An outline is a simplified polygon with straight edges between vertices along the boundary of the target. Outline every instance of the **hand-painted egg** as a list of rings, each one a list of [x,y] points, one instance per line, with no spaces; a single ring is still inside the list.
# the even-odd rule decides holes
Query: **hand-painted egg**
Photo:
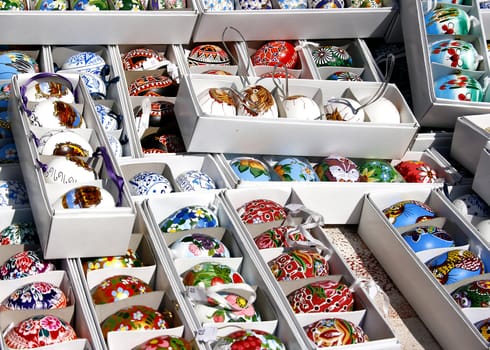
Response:
[[[288,280],[292,280],[315,277],[327,276],[329,273],[329,265],[327,260],[322,255],[315,251],[312,250],[296,249],[283,253],[269,262],[268,263],[272,273],[277,281]]]
[[[0,163],[18,163],[19,159],[17,149],[15,143],[12,138],[12,142],[8,142],[2,146],[0,148]]]
[[[189,192],[190,191],[211,190],[216,189],[216,185],[213,179],[207,174],[201,171],[197,170],[191,170],[183,172],[176,177],[176,181],[181,191]]]
[[[285,98],[281,101],[283,109],[284,109],[285,117],[292,119],[309,120],[316,120],[321,118],[322,113],[318,105],[312,98],[302,95],[293,95]]]
[[[0,139],[6,139],[13,138],[13,135],[11,129],[11,125],[9,115],[7,111],[0,111]]]
[[[331,45],[325,45],[312,49],[311,54],[314,62],[318,67],[333,66],[337,66],[350,67],[353,65],[352,58],[346,49],[337,46]]]
[[[106,63],[104,59],[98,54],[94,52],[82,51],[71,56],[63,63],[62,68],[64,70],[74,71],[80,73],[87,72],[99,75]]]
[[[356,73],[347,71],[340,71],[330,74],[326,79],[326,80],[347,81],[358,81],[356,82],[364,81],[360,75]]]
[[[55,77],[50,80],[35,81],[29,84],[25,88],[25,96],[29,102],[40,102],[45,100],[54,98],[66,103],[74,103],[75,99],[71,87],[68,87],[65,82],[61,84]]]
[[[462,73],[460,74],[453,74],[442,76],[436,79],[434,85],[435,95],[437,98],[461,101],[482,102],[484,94],[482,86],[479,81],[468,75]]]
[[[396,165],[395,164],[395,169],[402,175],[406,182],[413,183],[435,183],[437,180],[437,172],[429,165],[423,161],[408,160],[406,161],[402,161]]]
[[[472,43],[463,40],[451,39],[444,39],[431,44],[430,49],[430,58],[431,62],[438,63],[450,67],[460,69],[477,70],[478,66],[483,59],[483,58],[477,51]]]
[[[328,120],[350,122],[365,122],[365,114],[363,109],[358,109],[361,105],[355,100],[348,98],[335,98],[328,101],[324,106],[325,119]]]
[[[490,342],[490,318],[488,318],[483,320],[482,320],[475,323],[474,325],[487,342]]]
[[[4,338],[6,345],[11,349],[31,349],[66,342],[77,339],[77,335],[74,329],[69,323],[58,317],[53,315],[37,315],[28,318],[20,322],[7,332]]]
[[[277,221],[282,221],[286,219],[287,213],[284,207],[278,203],[272,200],[264,199],[257,199],[245,203],[237,209],[238,214],[243,222],[246,224],[256,224],[272,222]]]
[[[150,48],[137,48],[129,51],[122,57],[122,62],[124,70],[129,71],[151,70],[156,69],[162,66],[162,63],[165,59],[163,55],[154,50]]]
[[[200,323],[211,322],[216,323],[239,322],[257,322],[261,321],[261,317],[253,305],[248,305],[246,300],[238,295],[229,294],[225,297],[234,305],[234,309],[224,309],[219,306],[213,306],[201,304],[194,304],[193,309]],[[242,308],[238,306],[242,304],[247,305]]]
[[[128,11],[144,11],[145,9],[142,2],[138,0],[119,0],[115,2],[114,3],[114,8],[115,10]]]
[[[446,248],[455,246],[455,242],[453,238],[443,229],[439,227],[433,226],[421,226],[411,230],[403,233],[402,237],[413,250],[417,252],[429,249]]]
[[[255,86],[250,86],[241,91],[242,98],[237,111],[237,115],[244,116],[266,118],[278,118],[278,108],[272,93],[268,89],[261,85],[253,85]]]
[[[253,65],[277,66],[280,67],[284,66],[290,69],[294,69],[298,65],[299,59],[298,54],[293,44],[289,42],[280,40],[278,41],[274,41],[268,42],[261,46],[251,57]]]
[[[46,272],[55,270],[54,264],[49,261],[44,261],[37,252],[32,250],[27,250],[15,254],[6,260],[4,264],[0,266],[0,280],[11,280],[40,274]]]
[[[83,117],[76,107],[68,103],[63,102],[59,100],[48,100],[40,102],[36,105],[33,112],[30,117],[31,125],[47,128],[78,128],[85,127]]]
[[[129,181],[131,194],[135,196],[141,195],[145,196],[149,196],[165,194],[169,193],[173,191],[173,186],[167,178],[161,174],[149,171],[141,171],[133,176]]]
[[[203,262],[195,265],[189,270],[183,273],[182,277],[182,281],[185,286],[199,286],[205,288],[217,285],[226,284],[246,283],[242,275],[227,265],[215,262]]]
[[[219,340],[213,345],[213,350],[231,350],[238,349],[241,347],[245,349],[264,350],[286,350],[284,343],[276,336],[262,330],[254,329],[244,329],[242,330],[235,331],[225,336],[219,338]]]
[[[96,11],[109,10],[109,6],[108,1],[104,0],[75,0],[72,5],[72,9],[74,10],[83,11]]]
[[[0,5],[0,10],[13,11],[21,11],[29,9],[27,5],[24,1],[20,0],[5,0],[7,1],[3,1]]]
[[[7,226],[0,231],[0,245],[12,245],[29,244],[33,245],[39,243],[39,240],[37,232],[36,227],[33,222],[20,222],[18,223],[13,223]]]
[[[354,295],[351,291],[348,286],[343,283],[329,280],[325,280],[326,281],[313,282],[290,293],[287,298],[292,308],[295,313],[339,312],[353,311],[354,307]]]
[[[362,343],[369,341],[367,334],[365,334],[362,328],[347,320],[340,318],[327,318],[319,320],[304,327],[304,329],[307,335],[317,347],[330,347]]]
[[[159,226],[162,232],[175,232],[194,229],[218,227],[219,223],[217,216],[211,209],[200,205],[189,205],[178,210],[160,222]]]
[[[455,249],[440,255],[428,261],[426,265],[439,282],[444,285],[448,285],[459,281],[463,279],[479,275],[485,273],[485,269],[483,261],[471,251],[467,250]]]
[[[272,4],[270,0],[239,0],[239,3],[240,9],[245,10],[268,10],[273,8]]]
[[[305,159],[296,158],[290,157],[292,158],[285,158],[279,161],[275,164],[273,168],[274,172],[273,176],[278,178],[281,181],[294,181],[309,182],[313,182],[320,181],[316,173],[310,163]]]
[[[351,0],[351,7],[356,8],[378,8],[383,6],[382,1],[383,0]]]
[[[20,182],[16,180],[0,180],[0,208],[11,207],[16,208],[20,208],[29,207],[29,200],[27,190],[23,182]]]
[[[68,301],[64,292],[58,287],[50,283],[40,281],[30,283],[18,288],[9,295],[2,303],[0,307],[6,310],[29,310],[33,309],[40,310],[64,308],[68,306]]]
[[[101,323],[101,327],[104,338],[107,338],[107,333],[113,331],[151,330],[167,329],[170,325],[164,314],[150,307],[142,305],[134,305],[120,310],[109,316]]]
[[[280,68],[274,71],[270,71],[262,73],[259,77],[262,78],[281,78],[285,79],[287,77],[288,79],[292,79],[297,78],[295,75],[288,71],[287,74],[285,70]]]
[[[237,104],[233,96],[228,90],[219,88],[210,88],[202,91],[198,96],[199,104],[203,113],[205,114],[219,116],[235,116],[237,113]]]
[[[378,123],[399,124],[401,121],[401,116],[399,111],[395,104],[386,97],[382,97],[378,99],[372,103],[365,105],[371,98],[371,96],[368,96],[360,100],[360,103],[366,107],[363,107],[366,121],[373,123]]]
[[[460,196],[453,200],[453,204],[459,212],[465,216],[470,217],[474,216],[483,218],[490,217],[490,208],[482,198],[475,193],[468,193]]]
[[[82,263],[85,272],[89,271],[110,268],[133,268],[145,266],[136,253],[132,249],[128,249],[124,255],[103,257],[95,258],[86,260]]]
[[[363,182],[384,182],[388,183],[399,182],[405,182],[403,178],[391,164],[387,161],[381,160],[371,159],[373,160],[366,160],[360,163],[358,167],[360,174],[360,180]]]
[[[38,150],[41,155],[74,156],[87,157],[91,156],[94,151],[90,143],[82,136],[76,132],[64,129],[66,130],[54,130],[47,133],[42,136],[37,143],[38,145]]]
[[[190,235],[184,236],[170,245],[169,248],[172,254],[173,258],[183,258],[206,257],[230,257],[230,252],[224,243],[220,240],[211,236],[199,233],[195,233]]]
[[[95,107],[97,115],[102,125],[104,131],[113,131],[119,129],[120,117],[115,113],[109,107],[99,103],[95,103]]]
[[[161,153],[181,153],[186,151],[185,145],[183,140],[181,136],[176,134],[167,134],[153,133],[148,135],[141,139],[141,144],[144,154]]]
[[[154,291],[149,284],[134,276],[126,275],[118,275],[112,276],[106,278],[91,291],[92,300],[96,304],[104,304],[111,303],[137,295],[138,295]]]
[[[313,167],[320,181],[351,182],[358,182],[360,178],[359,171],[356,164],[351,160],[345,157],[338,155],[333,154],[323,159],[317,164]]]
[[[192,350],[191,344],[185,339],[181,337],[169,335],[162,335],[157,337],[152,338],[132,348],[131,350]]]
[[[34,8],[35,10],[44,11],[65,11],[69,8],[69,4],[68,1],[64,0],[36,0],[34,4]]]
[[[119,139],[115,136],[111,134],[107,134],[107,138],[109,143],[110,148],[116,158],[119,158],[123,156],[123,148],[121,143]]]
[[[271,177],[270,172],[267,165],[263,162],[255,158],[247,157],[238,157],[231,160],[229,164],[234,173],[237,175],[240,180],[245,181],[270,181]]]
[[[211,69],[209,70],[204,71],[200,74],[220,75],[227,76],[232,76],[233,74],[227,71],[220,69]]]
[[[395,227],[400,227],[420,223],[433,218],[436,217],[435,212],[429,206],[424,203],[420,201],[414,200],[405,200],[396,203],[384,209],[383,212],[391,224]]]
[[[308,7],[311,8],[319,8],[323,9],[334,8],[341,8],[345,7],[344,0],[309,0],[308,3]]]
[[[100,75],[85,72],[80,75],[80,79],[87,88],[91,96],[95,99],[105,99],[107,92],[107,88],[106,84]]]
[[[92,181],[97,178],[95,171],[86,161],[81,158],[74,156],[66,156],[64,157],[54,157],[48,160],[48,161],[43,168],[43,173],[46,183],[53,184],[72,184]]]
[[[101,187],[90,185],[85,185],[70,189],[66,192],[54,202],[53,207],[57,209],[78,209],[101,208],[115,208],[115,201],[110,192]]]
[[[299,9],[306,9],[308,4],[307,0],[278,0],[278,4],[281,9],[286,9],[290,10]]]
[[[476,307],[490,307],[490,280],[485,280],[477,280],[464,285],[458,288],[451,293],[452,298],[463,308]]]
[[[189,65],[230,65],[230,58],[226,51],[219,46],[211,44],[202,44],[194,47],[191,51],[188,57],[188,61]]]
[[[13,76],[17,74],[30,73],[35,73],[39,72],[39,67],[35,59],[29,55],[25,53],[16,51],[9,51],[0,53],[0,80],[10,80]]]
[[[170,132],[170,131],[175,132],[178,130],[178,126],[174,110],[174,103],[167,101],[154,101],[150,103],[149,120],[149,126],[154,127],[165,127],[165,131]],[[143,117],[143,108],[139,108],[137,112],[134,113],[136,117]]]
[[[461,8],[452,6],[441,6],[427,12],[424,16],[427,34],[432,35],[442,34],[457,35],[465,35],[470,33],[471,21],[468,13]]]
[[[6,81],[8,82],[0,82],[0,108],[8,108],[8,102],[12,88],[10,81]]]
[[[301,242],[306,242],[307,240],[303,233],[293,226],[279,226],[269,229],[254,237],[254,241],[258,249],[264,249],[282,247],[290,247],[296,243]]]
[[[160,97],[164,96],[175,97],[177,93],[177,89],[178,85],[169,77],[164,75],[145,75],[135,80],[130,83],[128,89],[130,96],[151,96]]]

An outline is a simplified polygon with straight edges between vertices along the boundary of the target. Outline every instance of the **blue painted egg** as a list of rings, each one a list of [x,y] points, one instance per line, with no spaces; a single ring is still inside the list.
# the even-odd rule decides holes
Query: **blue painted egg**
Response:
[[[98,54],[93,52],[84,51],[75,54],[69,57],[62,65],[62,69],[72,71],[79,73],[90,73],[100,75],[102,70],[106,63],[104,59]]]
[[[293,181],[312,182],[319,181],[318,176],[311,165],[307,160],[303,160],[299,158],[286,158],[277,162],[274,166],[274,177],[276,177],[282,181]]]
[[[457,210],[462,214],[469,217],[473,217],[473,216],[485,218],[486,217],[490,217],[490,208],[484,200],[479,196],[475,193],[468,193],[460,196],[453,200],[453,203]]]
[[[183,173],[177,176],[176,181],[180,189],[185,192],[189,191],[210,190],[216,189],[216,185],[214,181],[210,176],[205,173],[201,171],[195,170],[191,170]]]
[[[107,137],[109,144],[110,147],[116,158],[117,157],[118,158],[123,156],[123,147],[121,143],[117,137],[111,134],[107,134]]]
[[[419,223],[433,218],[437,215],[435,213],[429,206],[422,202],[414,200],[406,200],[398,202],[383,210],[383,212],[388,219],[391,224],[395,227],[400,227],[414,224]]]
[[[91,73],[86,72],[81,75],[80,74],[81,79],[87,88],[92,97],[97,98],[105,98],[107,93],[106,86],[100,75],[93,74]]]
[[[69,5],[68,1],[64,0],[37,0],[34,5],[35,10],[46,11],[64,11],[68,9]]]
[[[13,136],[11,130],[10,120],[9,115],[7,111],[0,111],[0,139],[12,138]]]
[[[172,185],[168,179],[164,176],[160,174],[153,172],[147,171],[143,171],[134,175],[129,181],[131,194],[136,196],[139,195],[148,195],[148,196],[165,194],[173,191]]]
[[[425,21],[427,34],[432,35],[444,34],[455,35],[464,35],[469,34],[471,23],[469,15],[462,8],[451,6],[440,6],[426,13],[424,17]]]
[[[38,282],[33,282],[20,287],[13,292],[2,302],[1,307],[8,310],[30,310],[34,309],[38,310],[55,309],[67,307],[68,301],[66,295],[60,288],[50,283],[40,281]]]
[[[194,229],[218,227],[218,216],[210,209],[200,205],[190,205],[182,208],[176,211],[164,220],[160,222],[159,226],[162,232],[175,232]]]
[[[55,270],[55,266],[52,262],[42,259],[40,253],[32,250],[26,250],[13,255],[4,262],[0,267],[0,280],[11,280],[40,274],[46,272]]]
[[[468,75],[462,73],[458,74],[452,74],[443,76],[435,80],[434,87],[436,98],[455,100],[455,101],[476,102],[482,102],[484,94],[482,86],[479,81]]]
[[[195,233],[183,237],[171,244],[169,248],[172,253],[173,258],[183,258],[206,257],[217,257],[221,258],[226,257],[230,257],[230,252],[224,243],[220,240],[211,236],[199,233]]]
[[[412,249],[417,252],[429,249],[444,248],[451,247],[455,246],[455,243],[451,236],[443,229],[439,227],[433,226],[421,226],[409,231],[402,234],[403,238]]]
[[[278,0],[278,4],[281,9],[290,9],[288,10],[295,9],[306,9],[307,7],[307,1],[305,0]]]
[[[426,263],[426,265],[439,282],[444,285],[448,285],[470,277],[476,276],[485,273],[485,269],[483,261],[470,250],[455,249],[437,256]]]
[[[235,174],[239,177],[240,180],[249,181],[271,181],[271,175],[267,165],[261,161],[255,158],[247,157],[239,157],[231,160],[230,162],[230,166]]]
[[[8,51],[6,52],[0,53],[0,80],[10,80],[13,76],[17,74],[30,73],[35,73],[39,72],[39,67],[35,59],[25,53],[16,51]]]
[[[333,73],[326,78],[328,80],[347,81],[363,81],[363,80],[359,74],[353,72],[345,71],[339,71]]]
[[[472,43],[467,41],[454,39],[444,39],[431,44],[430,51],[430,58],[431,62],[439,63],[443,65],[457,69],[477,70],[479,63],[484,59],[477,51]]]
[[[104,0],[75,0],[72,6],[73,10],[86,11],[92,11],[109,10],[109,6],[108,1]]]
[[[105,131],[113,131],[118,129],[119,127],[119,123],[120,117],[112,111],[109,107],[99,103],[95,103],[95,107],[97,115],[101,123],[104,130]]]
[[[20,222],[18,223],[13,223],[7,226],[0,231],[0,245],[10,245],[31,244],[31,245],[39,243],[36,227],[33,222]]]
[[[308,2],[309,6],[307,7],[312,8],[320,8],[324,9],[333,8],[344,8],[345,4],[344,5],[344,0],[309,0]]]
[[[17,150],[15,143],[15,142],[12,141],[7,143],[0,147],[0,163],[9,163],[18,162],[19,160]]]
[[[208,11],[233,11],[234,9],[234,1],[230,0],[223,0],[225,1],[219,0],[203,0],[203,4],[205,9]]]
[[[20,182],[16,180],[0,180],[0,208],[4,207],[9,207],[20,208],[29,206],[29,200],[27,190],[24,183]]]

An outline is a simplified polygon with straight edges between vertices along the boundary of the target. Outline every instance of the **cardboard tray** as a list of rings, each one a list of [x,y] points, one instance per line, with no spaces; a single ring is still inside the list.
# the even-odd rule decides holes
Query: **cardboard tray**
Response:
[[[490,146],[485,147],[487,148],[482,149],[478,163],[478,165],[475,172],[475,176],[473,181],[472,188],[486,203],[490,205]]]

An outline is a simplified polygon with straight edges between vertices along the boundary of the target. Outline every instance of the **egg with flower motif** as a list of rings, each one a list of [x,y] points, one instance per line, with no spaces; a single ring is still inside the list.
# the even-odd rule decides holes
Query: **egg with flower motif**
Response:
[[[245,10],[266,10],[271,9],[273,8],[272,4],[270,0],[239,0],[239,3],[240,9]]]
[[[231,159],[229,163],[232,170],[237,175],[240,180],[247,181],[271,181],[271,176],[268,167],[265,163],[258,159],[250,157],[239,157]]]
[[[361,161],[358,167],[360,174],[360,178],[361,182],[381,182],[385,183],[406,182],[403,178],[393,166],[388,162],[384,160],[374,159]]]
[[[34,244],[38,244],[39,242],[36,226],[33,222],[19,222],[17,223],[13,223],[3,228],[0,232],[0,245],[7,245]]]
[[[352,0],[351,3],[351,7],[356,8],[378,8],[383,6],[382,0]]]
[[[72,55],[62,64],[62,69],[72,71],[79,73],[87,72],[95,74],[101,74],[102,69],[106,63],[104,59],[97,53],[88,51],[83,51]]]
[[[136,48],[131,50],[124,54],[122,58],[122,62],[124,70],[128,71],[132,71],[151,70],[161,67],[164,60],[164,56],[153,49],[149,48]]]
[[[138,0],[116,0],[118,1],[114,1],[114,8],[115,10],[126,11],[144,11],[145,9],[144,4],[142,1]]]
[[[42,155],[70,156],[90,157],[94,151],[94,150],[91,144],[81,135],[74,131],[64,129],[62,130],[53,130],[46,133],[38,139],[38,152]]]
[[[301,9],[306,9],[308,4],[307,0],[278,0],[278,2],[279,8],[284,9],[290,10]]]
[[[216,185],[214,180],[207,174],[201,171],[197,170],[190,170],[184,172],[180,174],[176,177],[176,181],[181,191],[190,192],[194,191],[207,190],[211,190],[216,189]]]
[[[135,174],[129,181],[131,194],[136,196],[140,195],[145,196],[149,196],[165,194],[169,193],[173,191],[173,187],[169,180],[164,176],[155,172],[149,171],[142,171]]]
[[[301,231],[297,227],[291,226],[278,226],[267,230],[254,237],[254,241],[258,249],[263,249],[283,247],[290,247],[301,242],[307,242],[307,239]]]
[[[287,295],[287,298],[292,308],[295,313],[337,312],[342,312],[353,311],[354,307],[354,293],[350,290],[348,286],[343,283],[330,280],[326,280],[307,284],[303,287],[299,288]]]
[[[406,182],[415,183],[435,183],[437,180],[437,173],[430,165],[423,161],[410,160],[406,160],[399,163],[395,165],[395,169],[402,175]]]
[[[353,65],[352,58],[346,49],[337,46],[331,45],[322,45],[312,49],[311,53],[313,60],[317,67],[333,66],[337,66],[350,67]]]
[[[75,0],[72,4],[72,8],[73,10],[82,11],[96,11],[109,10],[109,5],[107,0]]]
[[[341,8],[345,7],[344,0],[308,0],[308,7],[311,8],[320,8],[324,9],[333,8]]]
[[[238,295],[230,294],[226,295],[226,297],[231,304],[235,306],[241,305],[242,303],[247,306],[231,309],[225,309],[220,306],[214,306],[199,304],[194,305],[193,309],[197,316],[198,320],[202,323],[211,322],[216,323],[239,322],[257,322],[261,321],[261,317],[253,305],[248,305],[246,300]]]
[[[130,96],[150,96],[159,97],[163,96],[176,97],[178,85],[169,76],[163,75],[144,75],[133,81],[129,84],[128,88]]]
[[[40,102],[49,99],[56,99],[66,103],[75,103],[75,98],[73,94],[72,88],[68,81],[65,81],[65,77],[57,78],[56,76],[48,79],[39,79],[34,81],[27,84],[27,86],[23,86],[21,90],[29,102]]]
[[[425,263],[429,269],[437,280],[444,285],[448,285],[459,281],[463,279],[479,275],[485,273],[485,267],[483,262],[479,257],[469,250],[455,249],[441,254]]]
[[[275,177],[282,181],[293,181],[310,182],[314,182],[319,181],[318,176],[311,165],[306,159],[302,159],[294,157],[281,159],[275,164],[273,168]]]
[[[55,266],[52,262],[42,259],[38,252],[31,250],[27,250],[15,254],[6,260],[0,267],[0,280],[11,280],[36,275],[55,270]]]
[[[132,348],[131,350],[192,350],[191,344],[184,338],[176,336],[168,335],[162,335],[157,337],[152,338]]]
[[[356,164],[351,160],[345,157],[339,155],[333,154],[326,157],[313,167],[320,181],[353,182],[358,182],[360,177],[359,171]]]
[[[0,309],[9,310],[29,310],[33,309],[40,310],[64,308],[67,307],[68,301],[64,292],[58,287],[48,282],[38,281],[40,282],[32,282],[18,288],[9,295],[1,304]]]
[[[470,15],[462,8],[454,6],[439,6],[427,12],[424,17],[427,34],[432,35],[444,34],[455,35],[464,35],[469,34],[471,25]]]
[[[363,343],[367,342],[369,339],[361,327],[348,320],[340,318],[325,318],[305,326],[304,329],[307,335],[317,347],[330,347]]]
[[[354,72],[346,71],[340,71],[330,74],[326,79],[326,80],[345,81],[355,81],[357,82],[364,81],[360,75]]]
[[[27,190],[24,183],[16,180],[0,180],[0,208],[12,207],[13,208],[20,208],[29,207],[29,200]]]
[[[0,53],[0,80],[10,80],[13,76],[17,74],[30,73],[35,73],[39,72],[39,67],[35,59],[29,55],[25,53],[17,51],[8,51]]]
[[[293,249],[282,254],[267,263],[276,280],[280,281],[285,280],[293,280],[307,278],[326,276],[329,274],[329,265],[327,260],[319,253],[313,250],[301,249]]]
[[[483,92],[483,88],[479,81],[468,75],[462,73],[458,74],[453,74],[441,76],[434,81],[434,91],[437,98],[454,100],[458,101],[479,102],[483,101],[484,94]]]
[[[235,6],[234,4],[235,4],[233,0],[203,0],[203,5],[206,10],[211,12],[220,11],[233,11]]]
[[[262,330],[254,329],[244,329],[235,331],[225,336],[219,338],[217,342],[213,345],[213,350],[232,350],[240,348],[259,350],[286,350],[284,343],[279,338],[272,334]]]
[[[431,207],[420,201],[414,200],[405,200],[396,203],[382,210],[384,214],[391,224],[395,227],[400,227],[414,224],[424,222],[437,216]]]
[[[218,257],[222,258],[226,257],[230,258],[230,252],[224,243],[220,240],[211,236],[199,233],[193,233],[193,234],[184,236],[170,245],[169,248],[174,258],[183,258],[206,257]]]
[[[34,3],[34,9],[40,11],[65,11],[69,8],[69,4],[68,1],[64,0],[36,0]]]
[[[62,195],[52,204],[55,209],[83,209],[106,208],[115,208],[115,201],[111,193],[105,189],[97,186],[89,185],[84,185],[75,187],[69,190]]]
[[[111,256],[94,258],[85,260],[82,264],[85,272],[95,270],[111,268],[129,268],[140,267],[144,266],[142,261],[134,250],[128,249],[124,255]]]
[[[7,111],[0,111],[0,139],[9,139],[13,138],[13,135],[11,129],[10,117]]]
[[[463,308],[476,307],[490,307],[490,280],[483,279],[481,280],[477,280],[466,284],[458,288],[451,293],[452,298]]]
[[[278,107],[272,94],[268,89],[261,85],[254,85],[243,89],[240,93],[242,97],[241,103],[238,106],[237,115],[242,116],[269,118],[273,119],[278,118]]]
[[[159,226],[162,232],[173,232],[203,228],[210,228],[218,226],[218,219],[215,213],[209,208],[199,205],[191,205],[179,209],[169,216],[160,222]]]
[[[57,100],[46,100],[38,103],[29,118],[32,125],[47,128],[80,128],[85,127],[83,116],[74,105]]]
[[[254,65],[276,66],[280,67],[284,66],[290,69],[294,69],[298,65],[299,59],[298,54],[296,50],[294,45],[287,41],[279,40],[277,41],[271,41],[264,44],[253,54],[251,58]]]
[[[431,62],[438,63],[449,67],[461,69],[476,70],[479,64],[483,59],[483,58],[477,51],[472,43],[467,41],[454,39],[444,39],[431,44],[430,49],[430,58]]]
[[[105,279],[95,287],[91,292],[92,299],[95,304],[103,304],[116,302],[133,296],[154,291],[149,284],[134,276],[126,275],[117,275],[115,276],[111,276]]]
[[[111,108],[100,103],[95,103],[95,107],[97,115],[102,125],[104,131],[113,131],[118,129],[119,127],[121,116],[120,116],[113,112]]]
[[[402,237],[413,250],[417,252],[429,249],[446,248],[455,246],[455,242],[453,238],[443,229],[439,227],[433,226],[420,226],[412,230],[403,233]]]
[[[82,72],[80,78],[88,90],[93,99],[105,99],[107,92],[107,85],[100,74],[95,74],[87,72]]]
[[[247,224],[255,224],[279,221],[286,219],[287,214],[285,208],[281,205],[273,200],[265,199],[258,199],[247,202],[238,208],[237,207],[237,211],[242,221]]]
[[[218,45],[208,44],[205,44],[196,46],[191,50],[187,59],[190,65],[229,65],[231,61],[229,56],[225,50]]]
[[[20,11],[27,10],[28,6],[27,5],[24,1],[20,0],[6,0],[1,3],[0,4],[0,11],[4,10],[9,11]]]
[[[116,158],[119,158],[123,156],[123,147],[119,138],[114,135],[110,134],[107,134],[107,137],[110,148]]]

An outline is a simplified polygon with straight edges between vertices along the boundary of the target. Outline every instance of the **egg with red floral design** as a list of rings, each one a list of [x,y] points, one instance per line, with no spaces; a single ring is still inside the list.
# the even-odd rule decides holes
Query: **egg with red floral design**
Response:
[[[149,284],[134,276],[126,275],[118,275],[114,276],[111,276],[105,279],[91,290],[92,299],[95,304],[102,304],[111,303],[137,295],[138,295],[154,291]]]
[[[242,221],[247,224],[255,224],[271,222],[277,221],[281,221],[285,219],[287,215],[286,210],[282,205],[272,200],[266,199],[258,199],[247,202],[238,208],[237,207],[237,211]]]
[[[44,260],[38,252],[31,250],[27,250],[15,254],[6,260],[0,267],[0,280],[11,280],[31,276],[40,274],[46,272],[55,270],[55,266],[52,262]]]
[[[134,250],[128,249],[125,254],[121,255],[93,258],[87,259],[83,261],[82,265],[85,272],[94,270],[116,268],[127,268],[140,267],[144,266],[142,261]]]
[[[38,310],[55,309],[67,307],[68,303],[68,299],[62,289],[48,282],[39,281],[35,282],[29,283],[14,290],[1,304],[0,309],[9,310],[31,310],[33,309]]]
[[[286,350],[285,344],[279,338],[272,334],[262,330],[254,329],[243,329],[241,330],[235,331],[225,336],[221,337],[213,346],[213,350],[228,350],[243,349],[266,350]]]
[[[132,348],[131,350],[192,350],[192,346],[186,339],[181,337],[169,335],[162,335],[157,337],[152,338]]]
[[[34,244],[38,244],[39,240],[36,227],[33,222],[20,222],[16,223],[13,223],[3,228],[0,232],[0,245]]]
[[[280,281],[285,280],[293,280],[307,278],[326,276],[329,274],[329,264],[326,258],[316,251],[315,250],[299,249],[295,249],[282,253],[277,257],[268,262],[269,267],[276,280]]]
[[[461,102],[482,102],[484,97],[484,90],[480,82],[471,76],[463,73],[455,74],[445,75],[436,79],[434,83],[434,90],[436,98],[453,100]]]
[[[415,183],[434,183],[438,180],[437,173],[430,165],[423,161],[409,160],[405,160],[395,165],[395,169],[402,175],[406,182]]]
[[[301,231],[297,227],[291,226],[278,226],[267,230],[254,237],[254,241],[258,248],[259,249],[263,249],[283,247],[289,247],[300,242],[307,242],[307,239]]]
[[[354,293],[350,290],[348,286],[343,283],[330,280],[326,280],[308,284],[305,286],[297,289],[289,294],[287,298],[292,308],[295,313],[333,312],[342,312],[353,311],[354,307]]]
[[[294,45],[287,41],[280,40],[276,41],[271,41],[264,44],[253,54],[251,58],[253,65],[277,66],[281,67],[284,66],[290,69],[296,68],[299,60],[298,54],[296,50]]]
[[[340,318],[325,318],[312,323],[304,327],[304,329],[307,335],[317,347],[328,347],[355,344],[367,342],[369,339],[361,327],[348,320]]]

